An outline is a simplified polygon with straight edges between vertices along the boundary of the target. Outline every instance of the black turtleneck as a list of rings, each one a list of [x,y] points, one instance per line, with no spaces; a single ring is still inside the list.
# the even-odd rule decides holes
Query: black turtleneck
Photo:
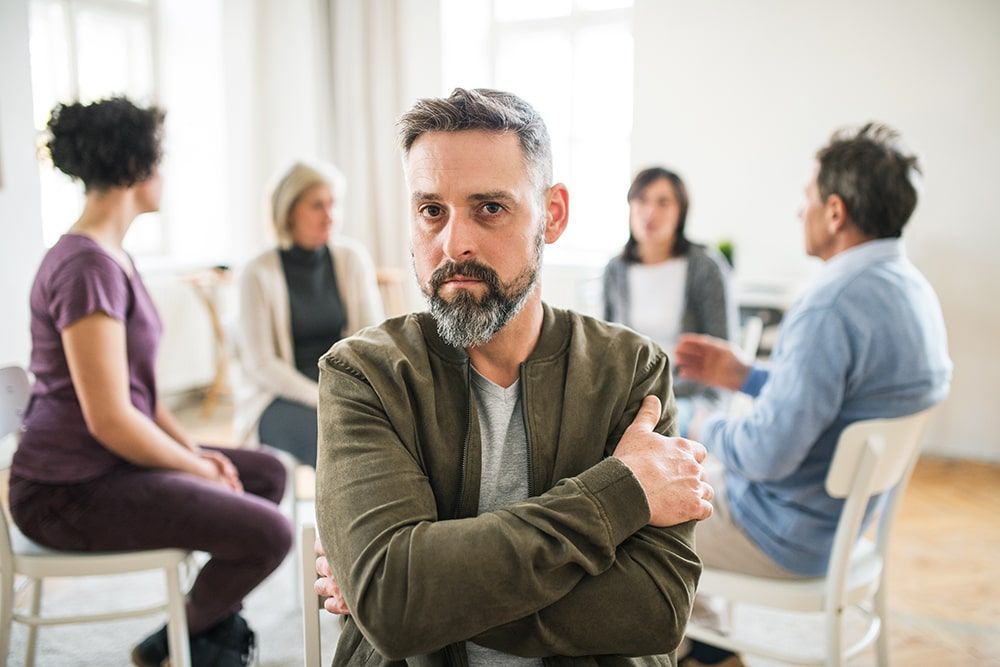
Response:
[[[342,337],[347,318],[339,292],[330,251],[326,245],[313,251],[295,245],[281,251],[281,260],[288,288],[295,366],[303,374],[318,382],[318,359],[337,341]]]

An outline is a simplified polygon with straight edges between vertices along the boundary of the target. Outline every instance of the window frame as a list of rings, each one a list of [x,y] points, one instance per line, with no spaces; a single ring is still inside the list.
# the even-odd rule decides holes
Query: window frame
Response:
[[[634,3],[627,6],[607,9],[580,9],[578,0],[572,0],[569,15],[537,18],[502,20],[496,19],[496,5],[498,0],[487,0],[489,21],[488,31],[487,64],[490,80],[494,86],[497,81],[498,55],[503,38],[512,35],[522,35],[545,31],[559,31],[567,34],[574,47],[571,57],[571,71],[565,74],[570,77],[575,77],[577,62],[575,46],[579,34],[588,27],[623,24],[628,27],[630,35],[634,35]],[[550,248],[546,255],[546,262],[555,266],[603,266],[610,256],[607,248],[561,247],[557,245]],[[573,154],[579,144],[588,140],[585,135],[575,132],[576,100],[577,88],[571,85],[570,89],[573,96],[569,104],[569,136],[560,135],[558,139],[565,139],[570,155],[565,157],[565,163],[570,169],[570,173],[564,175],[568,181],[576,178],[573,162]],[[631,162],[633,127],[630,123],[628,132],[619,137],[629,166]],[[634,118],[634,81],[630,106]],[[615,195],[624,200],[625,191]],[[616,247],[611,254],[618,253]]]
[[[92,10],[119,17],[138,18],[145,22],[149,47],[149,105],[159,105],[161,90],[160,59],[160,35],[158,15],[158,0],[30,0],[31,13],[55,6],[61,6],[65,19],[65,30],[62,36],[66,43],[68,76],[69,98],[58,102],[68,102],[80,100],[80,33],[79,17],[83,11]],[[54,169],[45,151],[48,135],[47,128],[35,126],[36,160],[39,168],[42,191],[40,196],[45,197],[45,171]],[[167,254],[167,230],[168,218],[163,212],[159,212],[159,223],[156,227],[155,238],[148,246],[135,254],[144,256],[161,256]],[[42,222],[43,237],[48,245],[51,233],[55,226],[43,213]],[[107,91],[108,95],[121,93],[121,91]]]

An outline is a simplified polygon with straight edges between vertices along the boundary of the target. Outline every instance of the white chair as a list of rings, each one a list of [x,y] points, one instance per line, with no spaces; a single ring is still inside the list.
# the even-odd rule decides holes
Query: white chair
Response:
[[[322,599],[315,592],[314,584],[317,578],[315,571],[315,558],[313,547],[317,534],[314,524],[308,523],[301,526],[299,530],[299,554],[302,576],[300,580],[301,585],[304,638],[304,661],[305,667],[320,667],[322,658],[321,651],[320,616],[319,610],[323,609]]]
[[[745,639],[736,634],[726,636],[706,627],[690,624],[687,631],[689,637],[725,649],[795,664],[839,666],[876,642],[878,666],[887,667],[889,663],[886,588],[887,551],[892,528],[903,493],[919,453],[919,444],[930,410],[904,417],[856,422],[844,430],[840,437],[826,480],[826,490],[833,497],[846,499],[838,524],[826,577],[800,580],[779,580],[706,569],[699,584],[699,593],[725,599],[730,605],[740,603],[797,612],[818,612],[824,614],[825,643],[823,653],[801,653],[777,649],[768,637]],[[858,536],[865,509],[871,497],[889,491],[889,495],[878,519],[875,543]],[[846,610],[856,608],[865,620],[863,636],[848,646],[844,645],[843,622]]]
[[[38,627],[45,626],[117,620],[168,612],[168,636],[172,667],[190,667],[189,643],[185,610],[185,597],[182,588],[182,572],[188,553],[182,550],[170,549],[124,552],[78,553],[51,550],[29,541],[0,511],[0,633],[0,664],[5,665],[8,659],[12,622],[17,621],[28,626],[26,665],[34,665]],[[167,601],[163,603],[138,609],[128,609],[88,615],[40,616],[42,581],[48,577],[73,577],[113,575],[161,569],[166,577]],[[30,385],[25,371],[18,367],[0,368],[0,440],[18,431],[30,391]],[[15,609],[15,576],[25,576],[32,589],[29,609],[25,611]]]
[[[739,345],[742,352],[746,359],[750,361],[754,360],[757,356],[763,332],[763,320],[757,316],[750,316],[746,318],[741,329]]]
[[[282,463],[286,470],[287,481],[284,496],[280,504],[287,505],[293,530],[300,535],[300,526],[315,521],[314,511],[311,506],[315,500],[315,469],[311,466],[300,462],[291,454],[283,450],[261,443],[260,449],[272,455]],[[298,588],[302,578],[301,559],[293,559],[291,571],[293,590]],[[310,503],[309,511],[303,516],[300,503]],[[311,562],[305,572],[306,576],[314,569]],[[311,542],[308,546],[311,552],[312,546]]]
[[[763,332],[763,320],[757,316],[748,316],[744,322],[740,332],[739,348],[744,360],[749,363],[754,361],[757,356]],[[751,411],[753,404],[753,398],[737,391],[730,394],[726,410],[730,417],[739,417],[747,414]]]

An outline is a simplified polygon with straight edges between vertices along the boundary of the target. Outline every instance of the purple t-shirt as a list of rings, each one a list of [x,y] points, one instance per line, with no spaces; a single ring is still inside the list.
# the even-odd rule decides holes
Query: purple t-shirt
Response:
[[[155,411],[156,393],[154,370],[157,346],[162,328],[153,303],[137,272],[133,271],[131,276],[92,238],[75,234],[65,234],[48,252],[42,260],[30,293],[32,350],[30,365],[35,381],[25,418],[22,438],[12,463],[12,473],[31,480],[48,483],[70,483],[91,480],[126,462],[101,444],[88,430],[70,375],[61,337],[62,329],[95,312],[104,313],[124,323],[131,402],[142,413],[152,419]]]

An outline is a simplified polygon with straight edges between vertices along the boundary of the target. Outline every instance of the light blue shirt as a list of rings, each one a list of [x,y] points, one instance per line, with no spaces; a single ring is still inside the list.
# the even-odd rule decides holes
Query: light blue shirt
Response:
[[[952,369],[940,305],[932,287],[907,258],[900,239],[879,239],[850,248],[827,261],[815,281],[785,315],[769,369],[755,366],[741,390],[756,397],[752,411],[741,419],[715,415],[704,422],[699,436],[712,454],[724,463],[729,502],[735,519],[748,535],[770,558],[786,569],[808,577],[825,574],[842,502],[825,493],[824,482],[838,437],[846,425],[859,420],[902,416],[921,411],[943,400],[948,393]]]

